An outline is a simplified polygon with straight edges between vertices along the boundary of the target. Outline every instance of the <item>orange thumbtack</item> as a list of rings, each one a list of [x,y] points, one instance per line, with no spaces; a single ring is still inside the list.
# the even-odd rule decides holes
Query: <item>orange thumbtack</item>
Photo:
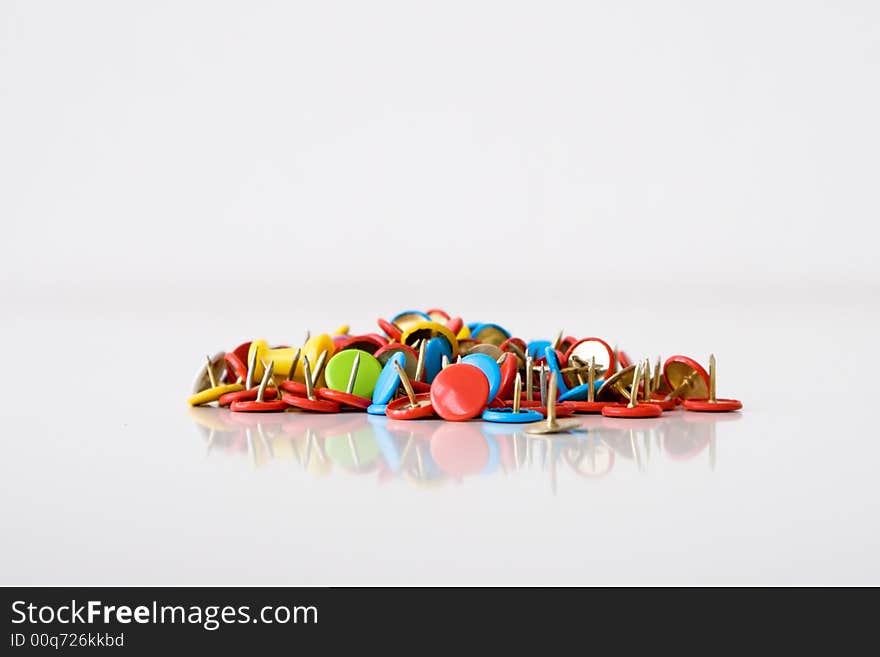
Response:
[[[666,396],[671,399],[678,397],[685,399],[706,399],[709,395],[709,376],[701,365],[689,357],[681,355],[674,355],[667,359],[664,365],[664,377],[671,390]]]
[[[401,364],[395,360],[394,365],[407,395],[389,402],[386,407],[386,416],[391,419],[400,420],[410,420],[434,416],[434,409],[432,405],[430,393],[416,394],[409,378]]]
[[[310,363],[307,355],[302,355],[306,389],[306,395],[302,396],[288,393],[282,395],[283,402],[301,409],[315,412],[330,413],[335,413],[340,411],[340,405],[338,402],[322,399],[318,399],[315,394],[314,384],[318,379],[317,374],[313,376]]]
[[[686,399],[681,403],[687,411],[708,412],[726,412],[738,410],[742,408],[742,402],[735,399],[718,399],[716,396],[716,363],[714,353],[709,358],[709,394],[708,399]]]
[[[245,400],[233,401],[230,406],[231,410],[237,412],[271,412],[283,411],[288,407],[283,400],[275,399],[270,401],[265,399],[268,382],[271,380],[274,367],[274,361],[270,361],[264,368],[263,376],[257,391],[256,399],[252,401]]]
[[[602,410],[602,414],[607,417],[624,418],[649,418],[658,417],[662,414],[662,410],[658,405],[649,403],[638,404],[639,389],[641,382],[641,371],[639,366],[635,366],[632,381],[628,404],[614,404],[605,406]],[[622,372],[630,368],[625,368]]]
[[[209,388],[200,391],[189,397],[187,402],[192,406],[198,406],[210,403],[219,400],[224,394],[242,390],[243,386],[239,383],[227,384],[218,384],[217,376],[214,371],[213,363],[210,357],[207,357],[207,374],[209,382]]]
[[[317,390],[318,395],[324,399],[332,401],[350,407],[361,409],[365,409],[369,407],[372,402],[370,398],[363,397],[353,394],[354,387],[356,382],[360,365],[361,354],[357,352],[352,363],[349,377],[345,392],[329,388],[321,388]]]

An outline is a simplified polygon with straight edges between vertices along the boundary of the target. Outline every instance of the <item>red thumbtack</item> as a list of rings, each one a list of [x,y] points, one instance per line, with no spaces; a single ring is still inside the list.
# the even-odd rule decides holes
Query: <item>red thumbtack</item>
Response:
[[[602,410],[602,414],[607,417],[626,418],[651,418],[658,417],[662,414],[662,410],[658,405],[647,403],[642,404],[638,403],[638,396],[641,379],[640,366],[636,366],[629,396],[630,399],[628,404],[614,404],[606,406]]]
[[[709,394],[708,399],[703,400],[697,399],[686,399],[681,403],[687,411],[709,412],[726,412],[738,410],[742,408],[742,402],[735,399],[718,399],[716,396],[716,366],[714,354],[709,358]]]
[[[258,388],[255,400],[251,401],[244,400],[231,402],[230,410],[237,412],[271,412],[284,411],[287,407],[284,401],[276,399],[270,401],[265,399],[267,385],[272,376],[274,368],[274,361],[270,361],[264,368],[264,375]]]
[[[306,389],[306,397],[288,393],[282,395],[282,400],[286,403],[301,409],[315,412],[330,413],[336,413],[340,411],[340,404],[334,401],[319,399],[315,396],[314,381],[317,381],[318,375],[317,370],[314,378],[313,378],[308,356],[302,356],[304,368],[304,374]],[[327,352],[322,352],[323,356]]]
[[[407,396],[388,402],[386,409],[386,416],[391,419],[398,420],[411,420],[434,416],[434,409],[432,405],[430,392],[416,395],[408,376],[399,362],[393,362]]]

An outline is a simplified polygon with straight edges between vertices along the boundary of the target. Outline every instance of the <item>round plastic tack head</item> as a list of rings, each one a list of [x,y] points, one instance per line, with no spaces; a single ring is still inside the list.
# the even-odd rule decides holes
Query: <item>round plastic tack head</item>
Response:
[[[444,419],[451,421],[463,421],[479,416],[489,400],[489,382],[484,372],[472,364],[458,363],[449,366],[439,372],[432,383],[430,395],[435,412]]]
[[[387,404],[380,404],[372,403],[366,410],[369,415],[380,416],[385,416],[386,412]]]
[[[244,390],[244,386],[240,384],[223,384],[199,392],[189,397],[188,402],[190,406],[198,406],[217,401],[224,395],[228,393]]]
[[[544,357],[544,349],[547,347],[552,347],[552,342],[545,340],[535,340],[527,343],[527,352],[533,359],[537,360]]]
[[[709,376],[705,369],[696,361],[684,355],[675,355],[668,358],[664,364],[664,377],[671,390],[675,391],[687,381],[690,383],[676,396],[686,399],[704,399],[709,397]]]
[[[573,410],[574,413],[589,413],[600,414],[605,406],[616,403],[614,402],[601,402],[593,401],[595,402],[581,401],[566,401],[565,403],[569,405]]]
[[[362,410],[366,409],[372,404],[371,399],[329,388],[321,388],[316,391],[316,395],[326,400],[337,402],[342,406],[361,409]]]
[[[566,394],[569,390],[561,371],[559,364],[557,351],[551,346],[549,346],[544,349],[544,357],[547,365],[552,375],[556,377],[557,381],[557,386],[560,394]]]
[[[376,381],[372,395],[372,403],[375,405],[386,405],[393,397],[401,382],[395,363],[399,364],[403,368],[405,364],[405,356],[401,353],[396,353],[388,360],[382,369]]]
[[[260,402],[255,400],[251,401],[239,401],[233,402],[230,406],[230,410],[237,412],[278,412],[286,410],[288,406],[286,402],[283,399],[279,400],[264,401]]]
[[[387,340],[384,337],[377,334],[366,334],[364,335],[350,336],[338,343],[335,347],[337,352],[343,350],[361,350],[372,355],[379,349],[387,344]]]
[[[424,378],[430,384],[442,368],[442,363],[444,354],[450,361],[453,359],[453,353],[450,345],[444,338],[433,338],[428,341],[425,350],[425,367]]]
[[[499,346],[512,336],[506,329],[496,324],[485,323],[470,327],[471,333],[471,337],[480,341]]]
[[[616,365],[612,348],[604,341],[596,337],[588,337],[577,341],[568,348],[564,355],[564,362],[568,363],[573,356],[577,356],[583,363],[590,363],[591,358],[595,358],[597,369],[599,369],[598,378],[607,378],[616,371]]]
[[[444,310],[435,308],[427,310],[426,313],[432,321],[441,322],[445,322],[450,319],[450,315]]]
[[[359,364],[352,394],[364,398],[370,398],[372,394],[383,368],[379,361],[372,355],[366,351],[358,349],[345,349],[334,354],[326,364],[324,372],[327,388],[346,392],[355,359],[359,356]]]
[[[445,323],[446,327],[455,334],[457,338],[459,333],[464,327],[463,321],[461,317],[454,317],[449,319]]]
[[[632,363],[631,359],[628,356],[623,350],[618,350],[617,355],[617,360],[621,368],[629,367]]]
[[[404,354],[405,360],[404,370],[411,379],[415,378],[418,362],[418,355],[416,351],[410,347],[396,342],[390,342],[373,354],[383,368],[387,363],[388,359],[394,354],[399,352]]]
[[[326,413],[338,413],[340,410],[340,403],[324,399],[310,399],[305,396],[300,396],[289,394],[282,394],[282,401],[287,404],[308,411]]]
[[[458,341],[455,335],[445,325],[430,321],[425,321],[419,323],[413,324],[403,331],[400,342],[411,346],[418,340],[423,339],[431,339],[440,337],[446,340],[449,344],[452,354],[458,354]]]
[[[514,390],[515,381],[519,368],[518,359],[514,353],[506,352],[500,366],[501,378],[501,383],[496,397],[503,399],[507,399],[511,398]]]
[[[378,318],[377,324],[382,331],[392,340],[399,341],[402,334],[402,331],[396,326],[390,322],[382,318]]]
[[[426,382],[422,381],[411,380],[410,382],[414,392],[419,393],[425,393],[430,392],[430,384]]]
[[[386,416],[391,419],[400,420],[412,420],[434,416],[434,409],[431,402],[430,392],[416,395],[416,407],[411,407],[409,398],[406,396],[392,401],[387,404],[386,411]]]
[[[707,399],[687,399],[683,400],[682,405],[687,411],[704,412],[727,412],[739,410],[743,407],[741,400],[729,399],[719,399],[714,402],[712,402]]]
[[[641,403],[631,407],[626,404],[609,404],[602,409],[602,415],[607,417],[624,418],[655,418],[661,416],[662,412],[661,408],[655,404],[647,403]]]
[[[406,311],[402,311],[391,318],[391,322],[397,326],[403,331],[405,331],[411,326],[419,323],[432,321],[430,316],[424,312],[412,310],[408,310]]]
[[[461,362],[465,364],[473,365],[482,371],[486,377],[489,384],[489,400],[493,400],[497,395],[501,385],[502,379],[501,370],[496,360],[486,354],[478,353],[474,353],[463,357]]]
[[[218,400],[219,406],[228,406],[237,401],[252,401],[257,399],[259,389],[255,387],[250,389],[231,392],[222,395]],[[264,399],[267,401],[275,399],[277,395],[277,390],[273,388],[267,388],[264,393]]]
[[[237,379],[245,380],[247,375],[247,365],[233,352],[228,352],[224,355],[227,371],[227,382],[232,383]]]
[[[284,391],[299,396],[307,396],[307,386],[303,383],[292,381],[284,381],[280,383],[280,388]]]
[[[521,408],[519,412],[515,413],[511,407],[503,408],[490,408],[483,412],[482,417],[484,421],[499,423],[528,423],[542,420],[544,417],[541,413],[535,410]]]

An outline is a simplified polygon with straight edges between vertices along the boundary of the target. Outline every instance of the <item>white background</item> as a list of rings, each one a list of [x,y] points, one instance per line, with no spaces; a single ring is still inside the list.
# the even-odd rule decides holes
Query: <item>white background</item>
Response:
[[[297,583],[878,582],[877,445],[870,393],[880,307],[880,259],[876,256],[880,199],[880,5],[874,2],[607,2],[603,3],[413,2],[5,2],[0,5],[0,337],[6,346],[3,400],[1,583]],[[682,476],[674,467],[553,498],[524,480],[505,490],[493,479],[427,498],[330,477],[315,488],[278,470],[253,472],[246,463],[207,461],[183,402],[203,355],[257,337],[290,343],[348,320],[357,332],[375,331],[375,317],[435,305],[473,321],[498,321],[525,338],[597,334],[639,356],[719,355],[719,393],[747,403],[741,421],[719,426],[719,469]],[[294,560],[226,560],[209,548],[219,542],[264,554],[284,548]],[[533,554],[558,554],[556,561],[489,560],[514,542]]]

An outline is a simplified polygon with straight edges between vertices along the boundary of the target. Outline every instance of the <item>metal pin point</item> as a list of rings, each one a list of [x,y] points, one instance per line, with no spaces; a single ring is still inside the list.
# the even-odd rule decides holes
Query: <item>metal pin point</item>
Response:
[[[303,363],[305,378],[306,391],[308,399],[315,400],[313,379],[312,378],[311,365],[308,356],[304,354],[303,358]]]
[[[210,356],[206,356],[207,364],[207,372],[211,388],[217,387],[217,382],[216,377],[213,370],[212,362]]]
[[[533,401],[533,361],[531,356],[527,356],[525,363],[526,387],[526,397],[529,403]]]
[[[652,390],[655,391],[660,390],[662,373],[661,358],[662,357],[658,356],[656,362],[654,373],[654,378],[652,386]]]
[[[546,408],[548,404],[547,399],[547,385],[546,366],[542,362],[539,373],[540,379],[539,383],[540,387],[540,392],[541,406]],[[555,381],[555,375],[553,378]]]
[[[643,384],[644,382],[643,397],[644,401],[648,402],[651,398],[651,386],[650,363],[647,357],[644,362],[643,369]]]
[[[634,408],[638,403],[638,391],[641,380],[641,364],[635,366],[635,369],[629,395],[629,402],[627,406],[629,408]]]
[[[301,354],[302,350],[301,348],[297,348],[292,359],[290,369],[287,376],[287,381],[293,381],[294,377]]]
[[[272,360],[266,365],[264,365],[264,373],[258,388],[256,401],[261,403],[264,401],[265,391],[274,370],[274,361]]]
[[[522,385],[522,381],[519,372],[517,372],[514,384],[513,408],[512,413],[517,415],[520,411],[521,401]]]
[[[558,350],[562,340],[563,334],[563,329],[560,329],[556,335],[552,343],[553,350]]]
[[[442,354],[441,359],[441,369],[446,369],[450,364],[449,358],[448,358],[446,354]]]
[[[401,382],[406,392],[406,394],[409,400],[409,408],[417,408],[418,405],[415,394],[410,381],[403,368],[398,361],[394,360],[394,365],[398,373]]]
[[[257,350],[255,349],[252,354],[248,366],[248,371],[247,369],[245,388],[249,391],[253,386],[253,380],[255,375],[257,362]]]
[[[427,340],[424,340],[419,343],[418,355],[414,380],[422,382],[424,378]]]
[[[322,374],[328,355],[327,350],[323,350],[319,355],[314,368],[314,373],[313,377],[312,382],[313,387],[317,385],[320,378]]]
[[[346,388],[346,394],[353,395],[353,390],[355,385],[359,368],[360,358],[360,353],[357,353],[352,363],[350,375]]]
[[[709,363],[709,403],[717,403],[716,390],[716,362],[714,354],[710,354]]]
[[[595,402],[595,356],[591,356],[587,380],[588,387],[587,396],[587,401],[591,403]]]

